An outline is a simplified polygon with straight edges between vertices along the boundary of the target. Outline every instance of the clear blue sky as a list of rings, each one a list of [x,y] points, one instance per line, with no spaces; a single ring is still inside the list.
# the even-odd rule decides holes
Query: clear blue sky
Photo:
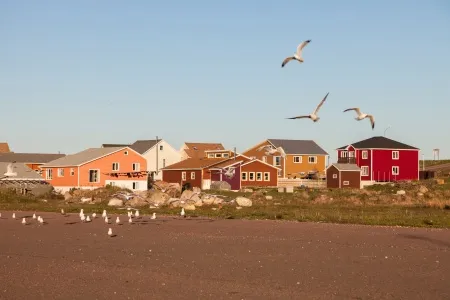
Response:
[[[313,139],[334,157],[336,147],[376,135],[383,135],[388,125],[387,137],[422,148],[427,158],[431,158],[433,148],[441,148],[441,158],[450,157],[450,2],[443,0],[417,1],[344,1],[239,1],[235,0],[223,1],[95,1],[89,0],[65,1],[3,1],[0,5],[0,141],[7,141],[15,152],[54,152],[71,153],[106,143],[129,143],[139,139],[153,139],[157,134],[178,149],[184,141],[221,142],[227,147],[241,151],[267,138]],[[286,120],[290,116],[310,113],[327,92],[331,92],[320,112],[321,119],[317,124],[308,119]],[[306,39],[313,40],[303,51],[304,63],[291,62],[285,68],[281,68],[282,59],[296,51],[297,44]],[[375,131],[371,129],[368,120],[357,122],[353,112],[343,113],[344,108],[360,106],[363,111],[374,114],[376,121]]]

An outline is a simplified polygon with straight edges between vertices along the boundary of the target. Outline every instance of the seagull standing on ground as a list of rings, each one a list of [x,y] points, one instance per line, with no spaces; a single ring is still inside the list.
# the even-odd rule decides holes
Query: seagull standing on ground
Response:
[[[157,213],[153,212],[151,219],[156,219],[156,214]]]
[[[319,110],[327,98],[329,93],[326,94],[326,95],[318,105],[314,111],[309,115],[307,115],[292,117],[286,119],[293,119],[306,118],[310,118],[313,122],[317,122],[320,118],[317,114]]]
[[[302,55],[302,51],[305,46],[311,42],[311,40],[308,40],[304,41],[298,45],[297,50],[294,54],[295,55],[287,57],[283,60],[282,65],[283,68],[288,62],[292,60],[296,60],[301,63],[305,62],[304,61]]]
[[[181,215],[183,217],[185,217],[185,211],[183,207],[181,210],[180,216]]]
[[[113,229],[109,228],[108,233],[109,236],[112,236],[112,230]]]
[[[359,108],[355,107],[356,108],[349,108],[343,111],[343,112],[347,112],[348,111],[353,110],[357,113],[357,117],[354,119],[358,121],[365,119],[365,118],[369,118],[370,120],[372,129],[374,129],[375,123],[374,117],[370,114],[362,113],[361,112]]]

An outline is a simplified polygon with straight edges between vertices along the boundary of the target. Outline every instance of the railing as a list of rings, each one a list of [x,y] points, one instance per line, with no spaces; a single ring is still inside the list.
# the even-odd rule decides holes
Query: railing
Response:
[[[339,157],[337,162],[340,163],[356,164],[356,159],[353,157]]]
[[[326,180],[308,179],[293,179],[279,178],[278,181],[278,187],[286,187],[290,186],[295,187],[300,187],[302,186],[310,188],[326,188]]]

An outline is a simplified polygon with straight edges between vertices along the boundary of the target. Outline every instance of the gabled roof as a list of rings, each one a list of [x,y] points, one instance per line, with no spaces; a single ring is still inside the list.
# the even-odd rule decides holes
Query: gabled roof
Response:
[[[244,163],[250,160],[252,160],[251,159],[241,154],[239,154],[235,157],[237,158],[235,160],[234,157],[227,160],[218,164],[214,165],[211,169],[220,169],[224,168],[240,163]]]
[[[11,152],[9,153],[0,153],[0,162],[12,162],[14,161],[22,163],[33,163],[40,164],[47,163],[56,159],[67,156],[64,154],[54,154],[32,153],[17,153]]]
[[[205,156],[205,150],[225,150],[224,146],[220,143],[201,143],[185,142],[185,144],[188,148],[189,149],[184,149],[185,153],[191,158],[200,158]]]
[[[335,163],[332,163],[327,169],[333,166],[340,171],[361,171],[360,167],[359,167],[355,164],[336,163]]]
[[[199,170],[213,166],[222,162],[227,161],[230,159],[228,158],[216,158],[212,159],[202,158],[189,158],[176,163],[171,165],[161,169],[164,170]]]
[[[276,147],[282,147],[286,154],[290,154],[309,155],[307,154],[316,155],[328,155],[328,153],[318,145],[315,141],[311,140],[301,140],[279,139],[268,139],[268,141]]]
[[[102,148],[113,147],[127,147],[131,145],[127,144],[102,144]]]
[[[133,150],[129,147],[108,147],[106,148],[90,148],[75,154],[68,155],[64,157],[51,161],[41,166],[42,168],[51,167],[61,167],[76,166],[80,166],[89,162],[100,158],[119,151],[124,149],[128,149]]]
[[[257,162],[260,163],[264,164],[275,169],[282,169],[278,167],[277,167],[262,161],[258,159],[251,159],[253,160],[249,160],[243,163],[242,166]]]
[[[0,145],[0,153],[9,153],[10,151],[10,149],[8,143],[4,142],[1,142]]]
[[[0,177],[3,180],[40,180],[44,181],[44,178],[35,171],[30,168],[23,163],[14,163],[13,166],[13,171],[17,173],[17,176],[8,177],[6,178],[2,178],[4,173],[7,171],[7,167],[9,163],[10,162],[0,162]]]
[[[141,154],[143,154],[153,147],[158,143],[162,140],[161,139],[155,140],[157,139],[153,140],[138,140],[132,144],[131,143],[130,148]]]
[[[394,140],[381,136],[376,136],[371,138],[370,138],[357,142],[350,144],[352,147],[359,149],[385,149],[414,150],[419,150],[419,148],[414,147]],[[346,148],[350,145],[344,145],[336,150],[341,150]]]

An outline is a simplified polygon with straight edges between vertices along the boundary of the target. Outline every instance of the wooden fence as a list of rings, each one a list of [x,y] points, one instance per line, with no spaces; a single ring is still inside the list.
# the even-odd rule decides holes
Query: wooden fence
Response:
[[[293,179],[279,178],[278,181],[278,187],[286,187],[290,186],[295,187],[300,187],[302,186],[310,188],[326,188],[326,180],[305,179]]]

